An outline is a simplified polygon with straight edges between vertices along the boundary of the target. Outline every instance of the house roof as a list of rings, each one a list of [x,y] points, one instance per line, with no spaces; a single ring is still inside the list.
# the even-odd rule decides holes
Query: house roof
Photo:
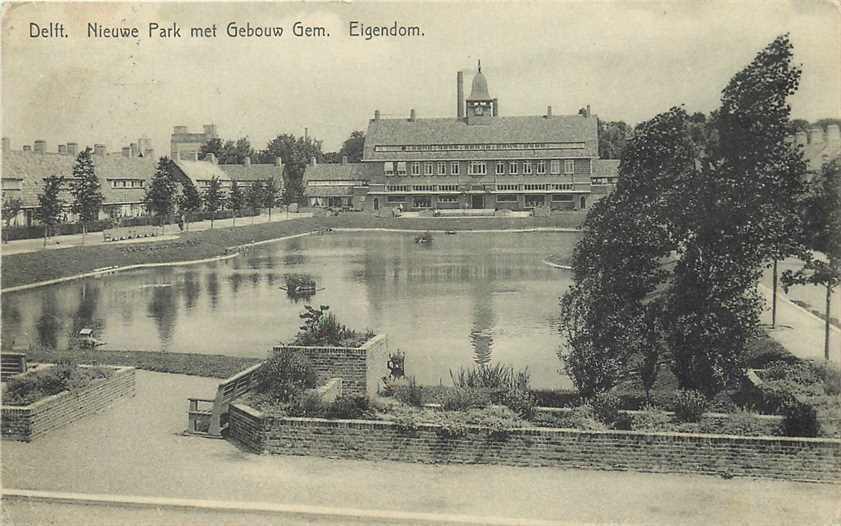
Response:
[[[62,176],[69,181],[72,177],[76,156],[53,153],[42,153],[8,150],[3,152],[3,162],[2,179],[15,179],[20,181],[20,190],[5,189],[3,197],[17,198],[21,199],[25,208],[38,206],[37,196],[43,189],[43,180],[50,176]],[[130,179],[148,181],[153,177],[157,164],[155,160],[139,157],[127,158],[118,153],[102,156],[92,155],[96,173],[100,180],[101,190],[105,199],[104,204],[127,203],[142,202],[145,194],[144,188],[112,188],[110,180]],[[67,202],[73,200],[70,191],[61,191],[60,197]]]
[[[617,177],[619,168],[620,160],[614,159],[592,159],[592,173],[593,177]]]
[[[221,164],[217,166],[231,179],[240,182],[251,182],[259,180],[263,180],[272,179],[276,182],[282,182],[283,165],[270,164],[252,164],[248,165],[238,164]]]
[[[373,119],[369,122],[363,156],[363,161],[392,160],[456,159],[537,159],[581,157],[598,157],[597,120],[595,116],[586,117],[581,115],[558,115],[554,116],[534,116],[494,117],[481,124],[467,124],[466,120],[451,118],[417,119],[412,121],[405,119]],[[471,150],[411,152],[404,151],[390,152],[376,151],[376,146],[441,145],[462,144],[466,145],[507,144],[514,143],[583,143],[583,148],[574,149],[498,150]]]
[[[233,179],[226,173],[215,163],[208,161],[195,161],[179,160],[174,162],[177,168],[197,186],[198,181],[209,181],[215,177],[223,181],[230,181]]]
[[[814,171],[820,170],[824,164],[838,158],[841,158],[841,143],[835,142],[831,142],[823,143],[810,143],[803,146],[803,156],[807,163],[808,169]]]
[[[317,186],[315,187],[307,187],[304,193],[306,197],[332,197],[351,196],[353,193],[353,187],[349,186]]]
[[[308,181],[366,181],[371,178],[372,167],[361,163],[348,163],[344,164],[336,163],[307,165],[303,180],[305,186]]]

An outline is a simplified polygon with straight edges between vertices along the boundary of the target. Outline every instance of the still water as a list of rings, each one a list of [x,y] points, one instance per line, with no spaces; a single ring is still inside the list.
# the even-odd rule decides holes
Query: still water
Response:
[[[549,254],[570,254],[576,239],[574,233],[465,233],[437,235],[431,245],[415,245],[413,234],[368,232],[315,235],[264,245],[240,257],[202,265],[151,269],[82,280],[2,296],[2,327],[4,346],[64,348],[82,327],[93,327],[109,349],[202,353],[262,357],[274,343],[292,338],[298,329],[305,303],[329,305],[340,321],[354,328],[368,328],[388,334],[390,347],[407,353],[406,372],[424,383],[449,382],[449,369],[481,363],[503,362],[518,368],[528,367],[535,387],[557,387],[569,385],[559,371],[558,299],[569,284],[569,274],[542,263]],[[320,290],[308,300],[290,298],[283,289],[288,274],[310,274]]]

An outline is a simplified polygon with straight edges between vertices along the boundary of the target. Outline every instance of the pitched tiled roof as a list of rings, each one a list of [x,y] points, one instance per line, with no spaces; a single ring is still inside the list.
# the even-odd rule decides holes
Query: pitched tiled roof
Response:
[[[306,197],[328,197],[351,196],[353,193],[353,186],[317,186],[315,187],[307,187],[304,193]]]
[[[3,152],[3,163],[2,178],[19,180],[21,191],[7,190],[3,197],[16,197],[22,199],[24,207],[34,207],[38,205],[37,195],[43,190],[43,180],[50,176],[61,176],[71,180],[75,156],[52,153],[40,153],[9,150]],[[156,167],[156,160],[141,158],[126,158],[119,154],[93,157],[96,173],[100,180],[101,189],[105,200],[104,204],[141,202],[145,194],[144,187],[113,189],[110,180],[131,179],[144,181],[144,185],[153,177]],[[73,200],[69,191],[62,191],[60,197],[68,203]]]
[[[219,167],[230,178],[236,181],[245,181],[250,182],[260,180],[273,179],[277,182],[282,181],[283,166],[274,164],[251,164],[247,166],[239,164],[220,164]]]
[[[198,181],[209,181],[215,177],[219,178],[222,181],[230,181],[232,178],[226,173],[215,163],[208,161],[195,161],[179,160],[174,163],[180,170],[186,176],[198,187]]]
[[[488,119],[487,124],[468,125],[466,121],[453,118],[419,119],[412,121],[404,119],[374,119],[369,121],[363,157],[364,161],[385,160],[456,159],[486,159],[492,157],[498,159],[515,159],[573,157],[597,157],[597,118],[578,115],[556,116],[495,117]],[[506,143],[584,143],[584,149],[540,150],[448,151],[420,152],[376,152],[375,147],[379,145],[403,146],[409,145],[463,144],[467,145],[500,144]]]
[[[841,143],[810,143],[803,146],[803,153],[809,170],[815,171],[820,170],[823,165],[828,162],[841,157]]]
[[[366,181],[370,179],[373,167],[360,163],[348,163],[344,164],[334,163],[330,164],[307,165],[305,172],[303,181],[305,185],[309,181],[323,180],[336,181],[341,180]]]
[[[593,177],[618,177],[619,162],[621,161],[613,159],[592,159],[592,173]]]

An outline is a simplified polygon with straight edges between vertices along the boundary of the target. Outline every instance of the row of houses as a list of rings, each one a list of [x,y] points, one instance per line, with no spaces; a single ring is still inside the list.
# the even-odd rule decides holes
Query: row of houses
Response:
[[[598,158],[598,120],[588,107],[577,115],[554,115],[550,105],[542,116],[501,116],[498,98],[491,96],[481,63],[472,82],[470,95],[465,98],[462,71],[456,77],[456,116],[452,118],[419,118],[412,109],[407,118],[383,118],[378,110],[369,122],[361,162],[308,166],[304,176],[305,198],[309,206],[350,208],[377,212],[385,208],[399,207],[405,210],[446,209],[572,210],[583,209],[612,190],[616,183],[619,161]]]
[[[17,226],[32,226],[35,222],[35,210],[38,206],[38,194],[42,193],[45,179],[51,176],[65,177],[60,197],[68,206],[65,221],[75,220],[68,208],[72,201],[73,169],[79,149],[76,143],[61,144],[55,151],[48,151],[46,141],[39,140],[32,146],[26,145],[19,150],[13,149],[10,141],[4,137],[2,145],[2,200],[19,199],[23,206],[9,224]],[[99,179],[104,200],[99,219],[134,217],[147,214],[143,202],[148,186],[156,171],[159,160],[145,139],[141,139],[117,153],[109,153],[104,145],[98,144],[93,147],[95,173]],[[211,153],[206,160],[198,160],[198,148],[190,148],[189,155],[173,147],[177,155],[170,162],[170,169],[178,184],[191,184],[201,193],[213,178],[219,178],[223,190],[229,188],[235,180],[244,190],[257,181],[273,180],[277,188],[283,189],[283,165],[280,161],[270,164],[251,163],[247,157],[243,164],[233,165],[218,164]],[[173,144],[185,128],[177,125],[173,134]]]

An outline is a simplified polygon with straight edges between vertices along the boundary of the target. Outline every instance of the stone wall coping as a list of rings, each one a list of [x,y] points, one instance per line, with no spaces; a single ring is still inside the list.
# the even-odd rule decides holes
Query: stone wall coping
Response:
[[[540,406],[535,408],[536,412],[555,413],[567,413],[573,411],[575,408],[560,407],[544,407]],[[759,420],[777,421],[781,421],[785,418],[780,415],[753,414],[752,417]],[[721,419],[728,418],[732,413],[709,412],[705,412],[702,417]],[[631,415],[643,414],[647,411],[641,410],[619,410],[620,413]],[[670,411],[663,410],[661,412],[672,417],[675,413]]]
[[[672,439],[677,439],[696,442],[701,441],[714,441],[749,442],[771,444],[788,444],[795,445],[799,443],[841,447],[841,439],[804,437],[748,436],[713,434],[657,432],[622,430],[604,430],[600,431],[529,426],[507,429],[512,433],[530,435],[548,434],[575,435],[586,437],[624,436]],[[355,427],[393,427],[399,425],[393,421],[379,420],[345,419],[331,419],[264,415],[279,422],[302,423],[308,423],[335,426],[345,425]],[[264,417],[262,413],[244,404],[237,404],[238,408],[255,417]],[[435,424],[419,423],[417,429],[440,430],[442,426]],[[474,425],[464,425],[466,429],[485,430],[482,426]]]
[[[374,336],[358,347],[329,346],[325,345],[310,345],[312,346],[296,345],[282,344],[274,346],[272,350],[275,351],[286,349],[318,349],[333,350],[348,351],[365,352],[369,350],[371,346],[385,338],[386,334],[375,334]]]
[[[24,411],[29,410],[33,410],[52,401],[70,394],[72,391],[65,390],[50,396],[43,398],[25,406],[19,406],[0,404],[3,410]],[[106,368],[115,370],[115,375],[118,375],[128,370],[134,370],[136,367],[126,366],[102,365],[94,365],[80,364],[79,367],[90,368]],[[30,371],[19,376],[23,376],[37,371]],[[55,364],[48,364],[41,364],[44,365],[51,366]],[[90,384],[87,388],[94,384]],[[37,370],[41,371],[42,369]]]

